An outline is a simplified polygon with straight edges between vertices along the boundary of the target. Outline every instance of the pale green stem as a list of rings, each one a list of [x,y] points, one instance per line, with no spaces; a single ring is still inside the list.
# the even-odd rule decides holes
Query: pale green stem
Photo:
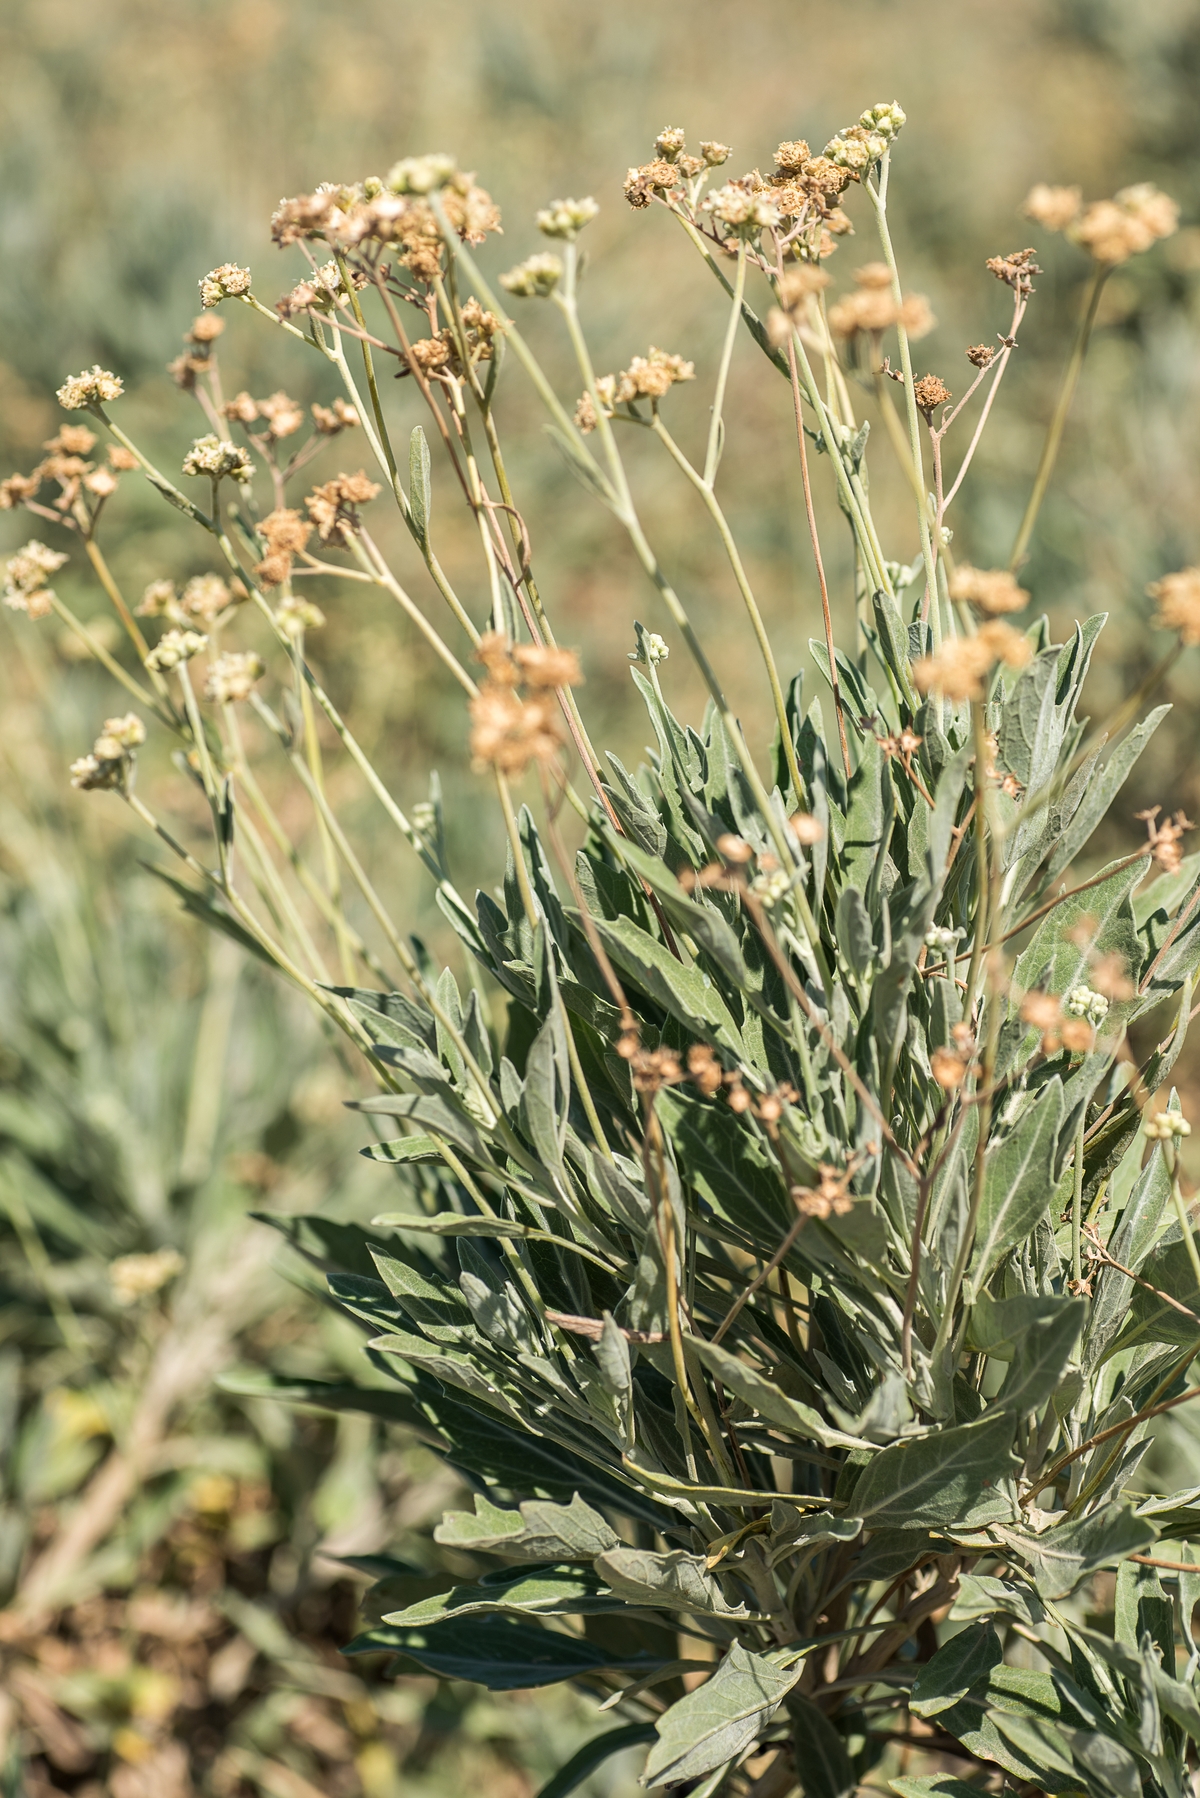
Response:
[[[1200,1251],[1197,1247],[1193,1226],[1182,1193],[1179,1177],[1177,1144],[1173,1141],[1170,1148],[1169,1167],[1172,1186],[1172,1198],[1180,1228],[1192,1266],[1198,1289],[1200,1291]]]
[[[921,423],[915,396],[914,375],[908,335],[903,322],[898,319],[896,325],[902,367],[912,463],[919,487],[917,514],[921,548],[926,570],[927,590],[926,608],[930,616],[935,650],[941,643],[941,623],[937,592],[934,548],[930,533],[924,481]],[[886,212],[890,151],[885,151],[880,163],[877,188],[868,179],[863,183],[875,213],[878,232],[885,260],[892,278],[892,293],[897,309],[902,305],[903,295],[897,263],[888,225]]]
[[[799,769],[783,692],[769,637],[743,565],[737,545],[710,481],[700,476],[666,429],[656,408],[652,425],[677,464],[700,493],[719,533],[754,631],[767,673],[789,772],[798,803],[803,803],[805,789]]]
[[[1086,1126],[1086,1104],[1082,1104],[1075,1137],[1074,1154],[1072,1216],[1072,1276],[1076,1293],[1082,1284],[1082,1231],[1083,1227],[1082,1206],[1084,1168],[1084,1141]],[[1200,1265],[1198,1265],[1198,1283],[1200,1283]]]
[[[723,409],[730,367],[745,293],[747,244],[744,238],[739,245],[732,306],[723,344],[717,373],[703,477],[704,485],[711,490],[714,484],[721,453],[724,432]]]

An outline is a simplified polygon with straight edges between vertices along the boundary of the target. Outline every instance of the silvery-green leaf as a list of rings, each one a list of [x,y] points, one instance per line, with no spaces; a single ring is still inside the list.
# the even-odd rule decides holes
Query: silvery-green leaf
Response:
[[[644,1784],[677,1784],[693,1780],[735,1758],[758,1739],[784,1698],[801,1676],[803,1664],[785,1670],[735,1644],[724,1657],[711,1679],[672,1705],[657,1721],[658,1738],[648,1758],[643,1778]]]
[[[595,1557],[594,1570],[607,1586],[631,1605],[664,1608],[701,1615],[707,1614],[731,1618],[746,1618],[749,1614],[744,1604],[730,1604],[717,1578],[705,1571],[705,1557],[676,1550],[662,1553],[616,1546]]]
[[[470,1681],[494,1690],[526,1689],[560,1682],[605,1669],[645,1673],[659,1664],[653,1655],[608,1653],[591,1641],[503,1614],[484,1617],[452,1618],[433,1624],[411,1627],[382,1624],[361,1634],[342,1651],[348,1654],[389,1652],[402,1655],[423,1668],[444,1678]]]
[[[1130,1506],[1112,1503],[1095,1513],[1076,1520],[1056,1524],[1039,1534],[996,1525],[996,1534],[1029,1565],[1040,1596],[1055,1599],[1069,1595],[1086,1575],[1131,1553],[1144,1550],[1158,1535],[1151,1520],[1138,1517]]]
[[[1031,1588],[995,1576],[964,1574],[959,1577],[959,1589],[951,1613],[953,1619],[966,1621],[998,1615],[1008,1616],[1031,1627],[1045,1621],[1045,1610]]]
[[[1055,1076],[1000,1144],[988,1149],[985,1164],[984,1187],[967,1287],[969,1301],[973,1301],[1004,1254],[1027,1236],[1047,1211],[1053,1189],[1052,1168],[1064,1101],[1061,1082]]]
[[[535,1561],[564,1560],[593,1560],[596,1555],[619,1545],[619,1539],[603,1517],[576,1494],[567,1505],[541,1500],[526,1500],[515,1510],[498,1507],[477,1493],[474,1512],[448,1512],[434,1530],[434,1540],[442,1544],[474,1550],[494,1550],[511,1557]]]
[[[757,1372],[744,1361],[721,1346],[695,1337],[688,1337],[688,1350],[695,1353],[723,1384],[779,1429],[803,1440],[814,1441],[825,1447],[838,1446],[860,1449],[872,1446],[867,1440],[827,1425],[812,1408],[787,1396],[776,1383]]]
[[[429,1625],[447,1618],[500,1613],[526,1613],[534,1615],[607,1613],[621,1608],[619,1600],[604,1592],[600,1578],[575,1566],[550,1565],[505,1570],[485,1576],[478,1584],[457,1586],[385,1615],[382,1622],[404,1626]]]
[[[1042,1300],[1046,1310],[1036,1321],[1031,1320],[1025,1331],[1016,1339],[1011,1365],[998,1395],[992,1402],[993,1407],[1020,1414],[1039,1410],[1058,1388],[1086,1318],[1088,1304],[1082,1299],[1061,1298]]]
[[[632,1387],[632,1376],[629,1343],[609,1312],[604,1312],[602,1334],[593,1346],[593,1353],[600,1373],[608,1390],[616,1396],[628,1395]]]
[[[397,1139],[369,1144],[358,1152],[366,1158],[391,1165],[438,1161],[443,1158],[443,1148],[436,1138],[426,1134],[415,1134]]]
[[[411,432],[409,449],[410,481],[409,507],[415,534],[420,542],[424,542],[427,536],[432,505],[431,484],[431,456],[423,428],[417,424]]]
[[[857,1781],[845,1741],[829,1717],[806,1696],[794,1690],[785,1697],[805,1798],[850,1798],[857,1789]]]
[[[1010,1475],[1013,1468],[1011,1449],[1015,1419],[1001,1412],[970,1424],[941,1430],[917,1440],[895,1444],[878,1452],[863,1472],[854,1490],[852,1509],[871,1529],[961,1523],[979,1514],[984,1497]],[[998,1501],[995,1510],[1004,1516],[1008,1506]]]
[[[1004,1657],[1001,1644],[990,1621],[984,1621],[961,1631],[946,1642],[920,1671],[912,1689],[908,1708],[916,1715],[927,1718],[946,1710],[972,1689],[985,1687],[990,1670]]]

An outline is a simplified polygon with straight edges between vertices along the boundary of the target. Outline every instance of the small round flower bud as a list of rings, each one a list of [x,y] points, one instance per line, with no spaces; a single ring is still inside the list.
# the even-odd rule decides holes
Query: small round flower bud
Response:
[[[136,714],[128,713],[121,717],[110,718],[105,721],[103,729],[104,736],[113,740],[124,750],[136,749],[146,741],[146,730],[143,722]]]
[[[736,182],[730,182],[710,195],[703,203],[705,209],[721,222],[729,226],[740,236],[755,236],[760,230],[780,223],[780,213],[768,191],[754,191]]]
[[[217,305],[225,298],[238,297],[250,291],[251,285],[251,275],[250,270],[231,263],[219,266],[200,279],[199,288],[202,306],[206,310]]]
[[[659,633],[646,633],[641,641],[642,646],[627,654],[630,662],[640,662],[655,664],[666,661],[670,653],[669,646]]]
[[[293,597],[282,601],[275,613],[276,621],[285,634],[297,640],[305,631],[322,627],[326,622],[324,613],[312,602]]]
[[[1070,1016],[1098,1026],[1107,1015],[1110,1005],[1109,999],[1084,983],[1067,993],[1063,1001],[1063,1012]]]
[[[188,630],[173,629],[166,632],[146,658],[146,667],[152,671],[165,672],[172,670],[203,651],[207,645],[207,637],[200,633]]]
[[[559,258],[551,253],[540,253],[527,258],[524,262],[499,277],[500,285],[508,292],[517,297],[549,297],[554,291],[562,278],[563,266]]]
[[[218,657],[211,666],[206,687],[206,697],[221,704],[243,701],[249,698],[255,683],[265,671],[263,661],[254,653],[227,652]]]
[[[247,451],[228,440],[220,440],[212,433],[196,440],[183,461],[182,472],[187,475],[206,475],[216,481],[228,475],[240,483],[249,482],[253,473],[253,463]]]
[[[765,909],[772,909],[789,891],[791,884],[791,875],[782,868],[758,874],[751,883],[751,889]]]
[[[706,164],[711,168],[722,166],[728,159],[731,154],[731,147],[716,141],[706,140],[700,143],[700,152]]]
[[[536,213],[536,222],[539,229],[545,236],[570,240],[597,215],[600,206],[592,197],[577,200],[573,199],[557,200]]]
[[[906,115],[896,101],[885,103],[879,103],[863,112],[859,121],[859,126],[869,132],[878,133],[890,142],[896,137],[906,122]]]
[[[442,153],[430,153],[423,156],[400,159],[393,165],[385,179],[386,186],[393,194],[423,195],[446,185],[458,171],[455,157]]]

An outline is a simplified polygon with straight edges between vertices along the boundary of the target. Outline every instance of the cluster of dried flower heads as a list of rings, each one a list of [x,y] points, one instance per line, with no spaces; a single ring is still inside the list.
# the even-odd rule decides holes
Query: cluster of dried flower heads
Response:
[[[531,764],[549,765],[565,742],[559,696],[561,690],[579,685],[583,679],[576,652],[542,644],[514,644],[502,634],[491,630],[479,639],[475,658],[485,667],[486,677],[470,701],[470,747],[474,766],[479,770],[491,768],[506,776],[520,777]]]

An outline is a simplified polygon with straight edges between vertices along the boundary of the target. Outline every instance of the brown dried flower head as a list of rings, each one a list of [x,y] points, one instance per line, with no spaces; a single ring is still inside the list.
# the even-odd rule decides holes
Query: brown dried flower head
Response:
[[[927,374],[914,381],[913,392],[917,405],[929,421],[933,410],[948,403],[953,396],[940,377],[934,374]]]
[[[1079,213],[1082,196],[1080,187],[1054,186],[1039,182],[1031,189],[1022,206],[1024,216],[1053,232],[1065,231]]]
[[[720,1090],[723,1082],[723,1070],[712,1048],[708,1044],[697,1043],[689,1046],[686,1057],[688,1078],[704,1095],[710,1097]]]
[[[1030,594],[1019,586],[1014,576],[1007,570],[981,570],[964,563],[957,567],[949,582],[950,597],[957,602],[970,603],[987,616],[996,616],[1023,610],[1029,602]]]
[[[1122,190],[1111,200],[1101,200],[1087,207],[1070,233],[1073,239],[1089,251],[1098,262],[1113,267],[1149,249],[1153,243],[1174,233],[1178,226],[1179,206],[1151,183],[1141,183]]]
[[[373,500],[380,491],[379,485],[369,480],[363,470],[353,474],[340,473],[331,480],[316,487],[306,499],[306,508],[323,542],[342,540],[355,524],[357,508]]]
[[[1002,621],[993,620],[983,626],[975,636],[946,640],[934,655],[918,660],[913,666],[914,680],[922,692],[935,691],[954,701],[978,700],[984,696],[984,680],[998,660],[1012,667],[1023,667],[1031,658],[1032,650],[1028,640]]]
[[[936,1082],[946,1090],[953,1090],[962,1085],[968,1071],[968,1063],[959,1055],[945,1046],[934,1050],[930,1057],[930,1067]]]
[[[678,172],[673,163],[660,156],[647,164],[630,168],[624,183],[625,196],[630,205],[636,209],[648,207],[655,195],[667,192],[677,184]]]
[[[475,650],[475,660],[482,664],[486,670],[489,681],[496,685],[511,687],[519,683],[520,675],[513,657],[513,646],[510,639],[503,633],[490,629],[481,635]]]
[[[51,549],[36,539],[32,539],[5,562],[5,582],[2,595],[3,603],[10,609],[24,612],[32,619],[44,618],[51,610],[56,596],[47,579],[56,572],[69,560],[65,554]]]
[[[968,347],[965,353],[969,361],[977,368],[982,369],[988,367],[995,358],[996,352],[992,346],[982,343]]]
[[[537,690],[523,703],[511,687],[488,681],[470,701],[472,764],[478,772],[492,767],[507,776],[520,777],[533,761],[545,765],[555,758],[563,740],[557,705],[552,692]]]
[[[1178,632],[1183,644],[1189,646],[1200,644],[1200,567],[1189,567],[1167,575],[1148,585],[1146,591],[1157,603],[1157,611],[1153,622],[1159,628]]]
[[[1153,861],[1167,873],[1176,873],[1182,862],[1182,851],[1179,845],[1184,835],[1195,827],[1182,810],[1177,810],[1173,817],[1160,824],[1156,822],[1161,807],[1157,805],[1134,815],[1140,820],[1146,822],[1150,849]]]
[[[0,511],[13,510],[36,496],[42,483],[40,470],[28,475],[15,473],[0,482]]]
[[[581,685],[584,679],[576,651],[543,645],[522,644],[513,651],[513,659],[524,682],[532,689],[550,690]]]
[[[342,398],[336,397],[329,408],[315,402],[310,408],[316,430],[320,435],[334,436],[344,429],[357,427],[360,421],[357,410]]]
[[[202,314],[194,319],[190,328],[184,335],[185,342],[197,345],[207,345],[216,340],[225,330],[225,320],[210,313]]]

